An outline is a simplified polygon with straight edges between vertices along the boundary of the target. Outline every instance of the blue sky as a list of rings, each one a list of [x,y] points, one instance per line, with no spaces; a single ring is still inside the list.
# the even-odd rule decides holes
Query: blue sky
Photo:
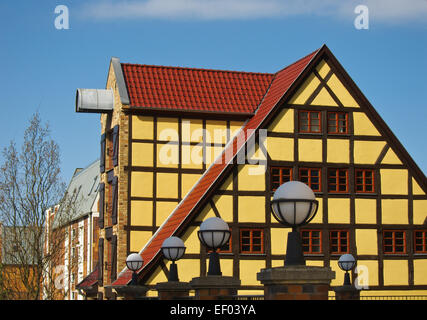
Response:
[[[49,122],[53,136],[61,148],[62,173],[65,180],[69,180],[76,167],[84,167],[99,158],[100,115],[75,113],[75,93],[77,88],[104,88],[111,56],[119,57],[122,62],[262,72],[275,72],[326,43],[359,87],[386,122],[422,170],[427,174],[427,141],[425,131],[427,116],[427,0],[400,1],[396,0],[345,1],[331,0],[318,1],[240,0],[171,0],[117,1],[109,0],[79,1],[23,0],[19,1],[1,1],[0,6],[0,58],[2,63],[0,85],[2,115],[0,128],[2,149],[12,139],[19,143],[30,118],[35,111],[39,111],[43,120]],[[358,30],[353,23],[357,16],[353,9],[359,4],[365,4],[369,10],[369,29]],[[69,8],[69,30],[55,29],[55,7],[63,4]]]

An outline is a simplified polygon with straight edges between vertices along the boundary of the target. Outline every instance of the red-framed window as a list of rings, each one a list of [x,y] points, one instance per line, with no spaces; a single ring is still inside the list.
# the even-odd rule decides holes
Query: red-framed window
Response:
[[[240,229],[240,252],[242,253],[257,254],[264,253],[264,229]]]
[[[414,233],[414,252],[417,253],[427,253],[427,230],[416,230]]]
[[[330,253],[333,254],[344,254],[349,253],[349,231],[347,230],[333,230],[329,232],[330,247]]]
[[[371,193],[375,192],[374,181],[374,170],[368,169],[356,169],[355,172],[355,188],[356,192],[361,193]]]
[[[385,230],[387,231],[383,231],[383,250],[385,254],[402,254],[406,253],[406,232],[402,230]]]
[[[322,252],[322,231],[320,230],[302,230],[301,233],[302,244],[303,248],[303,252],[306,254],[321,254]]]
[[[305,183],[306,184],[315,192],[320,192],[321,190],[321,169],[319,168],[300,168],[299,171],[299,177],[300,181]]]
[[[337,134],[347,134],[348,132],[348,114],[343,112],[328,112],[328,133]]]
[[[288,167],[271,167],[271,186],[273,191],[275,191],[278,187],[284,183],[292,180],[292,168]]]
[[[334,193],[346,193],[349,191],[348,182],[349,178],[348,177],[348,169],[328,169],[328,191]]]
[[[319,111],[299,111],[299,132],[304,133],[321,133],[321,112]]]

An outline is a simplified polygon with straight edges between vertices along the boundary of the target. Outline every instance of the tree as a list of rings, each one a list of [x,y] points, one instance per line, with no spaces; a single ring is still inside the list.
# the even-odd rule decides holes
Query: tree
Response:
[[[46,227],[46,214],[49,208],[72,205],[68,196],[64,196],[65,184],[61,178],[59,145],[51,138],[48,124],[43,124],[39,114],[35,113],[31,118],[28,126],[24,133],[24,138],[20,151],[12,140],[3,151],[3,160],[0,170],[0,218],[2,225],[2,255],[3,266],[0,292],[3,298],[12,299],[40,299],[43,292],[50,292],[45,296],[52,299],[53,293],[52,285],[54,278],[52,265],[62,259],[59,255],[63,254],[64,236],[52,234],[61,230]],[[43,250],[47,239],[54,239],[49,242],[50,250]],[[60,218],[65,220],[69,219],[64,213]]]

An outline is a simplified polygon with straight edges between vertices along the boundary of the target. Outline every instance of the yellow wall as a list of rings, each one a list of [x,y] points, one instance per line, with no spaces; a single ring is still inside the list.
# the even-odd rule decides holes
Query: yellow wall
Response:
[[[397,156],[395,152],[390,148],[387,152],[384,158],[381,163],[384,164],[403,164]]]
[[[147,139],[152,140],[153,138],[153,131],[154,133],[153,124],[153,117],[139,116],[133,115],[132,118],[132,138],[137,139]]]
[[[326,89],[327,88],[323,87],[311,103],[311,105],[324,106],[331,106],[338,107],[338,105]]]
[[[305,139],[299,138],[298,143],[299,161],[314,162],[321,162],[322,160],[322,140],[318,139]]]
[[[349,223],[350,221],[350,201],[349,199],[341,198],[329,198],[328,201],[328,222],[331,223]]]
[[[292,109],[283,109],[279,114],[274,120],[273,122],[268,129],[270,131],[274,132],[289,133],[293,133],[294,131],[294,110]]]
[[[425,193],[414,178],[412,178],[412,191],[414,195],[425,195]]]
[[[174,173],[157,173],[157,177],[156,175],[157,181],[157,197],[160,198],[178,198],[178,174]]]
[[[427,200],[414,200],[413,203],[413,223],[416,224],[420,224],[418,225],[424,224],[427,218]]]
[[[193,187],[200,178],[202,176],[198,174],[182,174],[181,179],[181,193],[183,198]]]
[[[384,267],[383,271],[384,279],[384,286],[391,285],[408,285],[408,260],[384,260],[383,263]]]
[[[372,123],[368,118],[365,113],[361,112],[353,112],[354,126],[354,134],[356,135],[371,136],[380,136],[380,134],[378,131]]]
[[[334,73],[328,81],[327,84],[332,90],[337,97],[343,105],[345,107],[359,107],[359,106],[355,100]]]
[[[408,195],[408,174],[407,170],[399,169],[380,169],[381,183],[381,188],[382,194],[404,195]]]
[[[158,119],[157,117],[157,140],[168,141],[178,141],[179,137],[178,136],[178,119],[176,118],[163,118],[159,117]]]
[[[222,195],[220,196],[215,196],[213,197],[213,201],[222,219],[223,219],[227,222],[232,222],[233,220],[233,197],[230,195]]]
[[[238,201],[238,212],[239,222],[265,222],[265,198],[261,196],[239,196]]]
[[[427,285],[427,260],[425,259],[417,259],[415,260],[414,261],[414,284],[417,285]]]
[[[378,254],[377,239],[377,230],[375,229],[356,229],[355,231],[356,243],[357,251],[358,255],[376,255]]]
[[[153,150],[154,148],[152,143],[132,143],[132,166],[153,166]]]
[[[376,210],[376,206],[377,202],[376,199],[355,199],[355,220],[357,224],[375,224],[377,223],[376,214],[377,214]]]
[[[178,202],[158,201],[156,203],[156,226],[160,226],[173,211],[177,206]]]
[[[360,286],[376,286],[379,284],[378,279],[378,261],[374,260],[358,260],[357,262],[358,272],[354,280],[354,283],[359,285]]]
[[[267,137],[266,141],[268,153],[272,160],[290,161],[294,161],[294,140],[289,138]]]
[[[402,199],[382,199],[382,224],[408,224],[408,200]]]
[[[239,165],[238,182],[238,186],[239,190],[254,191],[265,191],[266,185],[265,178],[265,174],[257,174],[265,172],[264,167],[260,167],[259,165]]]
[[[139,252],[146,244],[151,237],[152,236],[152,232],[148,231],[131,231],[130,234],[130,251],[133,252]]]
[[[357,164],[375,164],[379,156],[385,145],[385,142],[381,141],[354,141],[354,162]]]
[[[186,247],[186,253],[189,254],[199,254],[200,252],[200,241],[197,235],[197,232],[199,228],[191,226],[192,227],[188,227],[185,233],[181,238],[183,240]]]
[[[290,104],[304,104],[320,83],[319,79],[312,73],[289,101]]]
[[[131,196],[140,197],[152,197],[153,193],[153,173],[149,172],[135,172],[135,171],[131,173]]]
[[[136,226],[152,226],[153,222],[153,205],[152,201],[142,201],[132,200],[131,203],[131,225]]]
[[[240,260],[240,275],[241,285],[259,285],[260,283],[257,279],[257,273],[262,269],[266,267],[265,260]]]
[[[328,139],[327,142],[327,161],[333,163],[349,163],[349,140],[339,139]]]

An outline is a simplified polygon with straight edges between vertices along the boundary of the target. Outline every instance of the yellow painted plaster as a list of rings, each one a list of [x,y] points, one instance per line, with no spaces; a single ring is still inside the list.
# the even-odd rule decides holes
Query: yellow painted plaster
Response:
[[[274,120],[272,124],[270,126],[268,130],[274,132],[289,133],[293,133],[294,131],[294,110],[292,109],[283,109],[279,114]]]
[[[142,201],[132,200],[131,203],[131,225],[134,226],[152,226],[153,221],[153,205],[152,201]]]
[[[353,112],[354,126],[354,134],[356,135],[371,136],[379,136],[381,135],[366,115],[365,113],[361,112]]]
[[[206,165],[210,165],[212,163],[222,154],[223,148],[224,147],[218,146],[207,146],[206,149]]]
[[[238,186],[239,190],[250,191],[265,191],[266,182],[265,181],[265,174],[258,174],[266,172],[264,166],[261,167],[257,165],[239,165],[238,182]]]
[[[413,263],[414,263],[414,285],[427,285],[427,259],[415,259]]]
[[[331,223],[349,223],[350,221],[350,199],[340,198],[329,198],[328,201],[328,222]]]
[[[380,169],[381,183],[381,188],[382,194],[393,194],[408,195],[408,174],[407,170],[403,169]]]
[[[196,146],[188,145],[182,145],[182,158],[181,162],[182,168],[200,169],[203,168],[203,146],[201,145],[194,145]]]
[[[241,285],[259,285],[260,283],[257,279],[257,273],[262,269],[266,267],[266,263],[265,260],[247,260],[241,259],[240,262],[240,274],[239,276],[241,281]]]
[[[292,104],[304,104],[320,83],[320,80],[312,73],[305,81],[295,94],[290,100],[289,103]]]
[[[376,214],[376,200],[374,199],[355,199],[355,220],[357,224],[375,224],[377,223]]]
[[[220,196],[215,196],[214,195],[213,200],[218,211],[221,217],[221,218],[227,222],[232,222],[233,220],[233,196],[229,195],[222,195]]]
[[[135,139],[147,139],[152,140],[153,138],[154,127],[153,126],[153,117],[139,116],[133,115],[132,118],[132,138]]]
[[[382,199],[382,224],[408,224],[408,200],[402,199]]]
[[[200,178],[201,175],[197,174],[182,174],[181,179],[181,192],[183,198],[193,187]]]
[[[146,284],[150,285],[154,285],[160,282],[166,282],[167,280],[167,278],[162,268],[160,266],[158,267],[157,267],[146,282]],[[164,262],[167,267],[170,262],[168,260],[164,259]],[[155,296],[153,291],[147,291],[153,293],[152,296]],[[148,294],[147,292],[147,296],[149,296]]]
[[[427,200],[413,200],[413,223],[416,224],[420,225],[425,223],[427,218]]]
[[[386,143],[383,141],[354,141],[354,162],[358,164],[375,164],[378,158]]]
[[[200,222],[201,222],[211,217],[216,217],[215,213],[209,204],[208,203],[196,218],[195,221]]]
[[[156,192],[157,198],[177,198],[178,196],[178,174],[174,173],[157,173],[157,177],[156,175],[157,181],[157,188]]]
[[[291,229],[289,228],[272,228],[270,229],[271,237],[271,253],[275,255],[284,255],[286,252],[286,248],[288,233],[289,233]],[[272,216],[272,220],[277,221]],[[283,259],[281,262],[283,266]]]
[[[402,163],[393,150],[390,148],[387,152],[384,158],[381,163],[384,164],[402,164]]]
[[[231,259],[221,258],[220,263],[221,271],[223,276],[233,276],[233,260]],[[209,262],[207,260],[207,266]]]
[[[152,197],[153,195],[153,173],[151,172],[137,172],[133,171],[131,174],[131,196],[134,197]]]
[[[294,161],[294,140],[290,138],[267,137],[266,141],[268,148],[268,152],[272,160],[289,161]]]
[[[160,226],[173,211],[177,206],[178,202],[157,201],[156,204],[156,226]]]
[[[230,138],[232,138],[238,133],[242,126],[243,126],[244,122],[240,121],[230,121]]]
[[[153,144],[151,143],[132,143],[132,166],[153,166]]]
[[[193,278],[198,277],[200,277],[200,260],[196,259],[182,259],[177,262],[178,268],[178,270],[179,280],[183,282],[190,282]]]
[[[425,193],[414,178],[412,178],[412,189],[413,195],[425,195]]]
[[[199,143],[203,141],[203,124],[202,120],[196,119],[183,119],[182,122],[182,142],[195,142]]]
[[[338,107],[338,105],[326,89],[327,88],[323,87],[311,103],[311,105],[331,106]]]
[[[311,222],[309,223],[322,223],[323,221],[323,199],[321,198],[316,198],[316,199],[318,202],[318,208],[315,216]]]
[[[156,154],[157,167],[162,167],[177,168],[179,163],[179,147],[177,144],[167,143],[165,144],[157,144],[157,156]]]
[[[211,120],[207,120],[206,123],[206,142],[209,143],[226,143],[227,141],[227,125],[226,121]]]
[[[377,230],[373,229],[357,229],[355,230],[356,244],[358,255],[377,255],[378,253],[377,240]]]
[[[178,132],[178,119],[176,118],[164,118],[160,117],[158,118],[157,119],[157,138],[158,140],[167,141],[178,141],[179,137]]]
[[[318,139],[299,139],[298,142],[298,150],[299,154],[298,155],[299,161],[316,162],[322,162],[322,140]]]
[[[358,260],[357,263],[357,272],[355,280],[354,278],[354,283],[357,284],[362,287],[367,285],[368,287],[372,286],[376,286],[379,284],[378,279],[378,261],[376,260]],[[360,254],[359,251],[358,254]]]
[[[238,199],[238,214],[239,222],[265,222],[265,197],[259,196],[240,196]]]
[[[326,78],[325,77],[329,72],[331,70],[330,67],[325,60],[322,60],[316,67],[317,72],[318,72],[322,79]]]
[[[131,231],[130,234],[130,251],[133,252],[139,252],[146,244],[151,237],[152,236],[152,232],[148,231]]]
[[[199,254],[200,252],[200,241],[198,237],[197,232],[199,228],[197,227],[191,226],[187,228],[185,233],[181,238],[183,241],[186,247],[186,253],[189,254]]]
[[[384,286],[391,285],[408,285],[408,260],[384,260],[383,262],[384,266],[383,270],[384,280]]]
[[[327,161],[333,163],[349,163],[349,140],[339,139],[328,139],[327,142]]]
[[[359,106],[355,100],[346,88],[334,73],[328,81],[327,84],[331,89],[343,105],[343,106],[348,107],[359,107]]]

